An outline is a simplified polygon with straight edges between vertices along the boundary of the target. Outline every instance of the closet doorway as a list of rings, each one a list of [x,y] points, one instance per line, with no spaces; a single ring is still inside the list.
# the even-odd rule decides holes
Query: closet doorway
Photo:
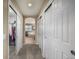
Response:
[[[16,44],[16,28],[17,24],[16,23],[17,19],[17,15],[14,9],[9,5],[9,17],[8,15],[9,19],[9,22],[8,20],[9,25],[8,29],[9,27],[9,46],[14,46],[15,48]]]

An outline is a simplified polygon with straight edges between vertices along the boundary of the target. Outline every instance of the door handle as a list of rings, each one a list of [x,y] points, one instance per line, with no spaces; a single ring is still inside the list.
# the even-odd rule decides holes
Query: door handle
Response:
[[[73,50],[71,50],[71,54],[75,56],[75,51]]]

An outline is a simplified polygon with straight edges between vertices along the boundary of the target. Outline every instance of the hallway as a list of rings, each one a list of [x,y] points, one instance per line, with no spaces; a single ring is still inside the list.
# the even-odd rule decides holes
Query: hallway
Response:
[[[3,33],[5,37],[4,38],[4,59],[75,59],[75,11],[74,13],[75,9],[75,0],[3,0],[4,4],[3,8],[4,10],[3,9],[4,13],[3,15],[4,21],[4,28]]]

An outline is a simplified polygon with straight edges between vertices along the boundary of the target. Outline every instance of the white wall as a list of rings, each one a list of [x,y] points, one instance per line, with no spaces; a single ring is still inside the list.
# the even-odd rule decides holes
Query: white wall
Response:
[[[21,12],[20,13],[20,9],[19,9],[17,4],[15,4],[17,3],[13,1],[13,0],[11,2],[10,0],[10,5],[13,7],[17,14],[17,20],[16,33],[16,55],[19,51],[21,47],[22,49],[23,43],[23,16]]]
[[[17,33],[16,46],[17,51],[18,53],[21,47],[22,49],[23,43],[23,18],[21,14],[18,14],[17,17]]]
[[[39,46],[43,51],[43,18],[41,18],[38,22],[37,20],[37,24],[35,25],[37,25],[36,36],[36,43],[40,45]]]
[[[75,39],[74,35],[75,37],[74,32],[75,34],[74,30],[75,28],[74,24],[75,26],[74,13],[74,7],[75,9],[74,4],[74,0],[54,0],[54,1],[51,7],[47,12],[42,15],[43,18],[38,20],[37,23],[37,41],[43,53],[43,57],[45,57],[47,59],[61,59],[59,56],[59,58],[55,56],[58,56],[60,54],[56,54],[54,48],[55,50],[56,44],[54,43],[60,44],[56,42],[60,40],[63,40],[64,42],[67,41],[68,41],[68,39],[72,41],[74,42],[70,43],[72,42],[69,43],[72,44],[72,48],[76,47],[74,45],[75,41],[73,41]],[[66,58],[65,58],[63,59],[68,59]],[[61,48],[60,49],[61,51]]]

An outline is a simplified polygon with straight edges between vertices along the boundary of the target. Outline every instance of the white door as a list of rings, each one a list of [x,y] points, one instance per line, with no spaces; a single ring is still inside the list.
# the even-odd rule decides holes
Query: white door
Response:
[[[44,36],[43,34],[43,54],[46,59],[75,59],[75,54],[74,56],[75,48],[75,9],[74,11],[75,7],[75,2],[74,1],[76,0],[54,0],[54,3],[53,3],[51,8],[45,13],[44,17],[43,28],[44,26],[43,32]]]

